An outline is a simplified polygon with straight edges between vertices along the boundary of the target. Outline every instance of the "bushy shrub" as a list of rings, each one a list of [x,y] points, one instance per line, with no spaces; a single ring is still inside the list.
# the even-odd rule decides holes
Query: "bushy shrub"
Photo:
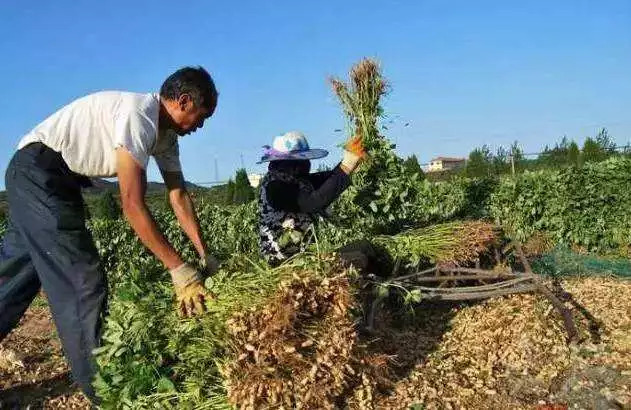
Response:
[[[111,190],[107,190],[99,195],[94,202],[91,210],[90,210],[92,218],[100,219],[113,220],[120,218],[121,214],[121,208],[118,201]]]
[[[628,188],[631,183],[631,159],[616,157],[603,162],[586,164],[581,167],[573,167],[560,170],[549,170],[525,173],[515,178],[504,178],[491,198],[491,212],[497,222],[509,230],[512,235],[522,241],[538,231],[548,232],[557,243],[582,246],[590,250],[605,252],[615,250],[625,250],[631,242],[631,193]]]

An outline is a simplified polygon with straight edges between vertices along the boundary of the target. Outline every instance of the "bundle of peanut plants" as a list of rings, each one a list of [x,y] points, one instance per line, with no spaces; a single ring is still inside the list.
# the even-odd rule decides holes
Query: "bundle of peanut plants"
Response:
[[[473,262],[500,241],[499,229],[489,223],[481,221],[457,221],[433,225],[428,227],[405,231],[399,234],[390,236],[379,236],[374,238],[374,242],[386,248],[390,255],[405,261],[410,265],[418,267],[421,262],[432,264],[450,264],[465,265]]]
[[[413,226],[424,225],[442,220],[453,218],[463,211],[466,200],[466,190],[458,184],[431,184],[423,179],[422,175],[408,171],[404,165],[402,159],[395,154],[395,146],[381,132],[384,128],[380,123],[384,115],[381,100],[389,91],[389,86],[382,74],[379,64],[371,59],[363,59],[351,69],[347,82],[337,78],[330,79],[333,90],[339,100],[347,119],[348,135],[360,135],[367,153],[366,160],[353,175],[353,184],[335,204],[336,224],[343,226],[350,226],[371,234],[392,234]],[[432,201],[439,197],[443,200]]]

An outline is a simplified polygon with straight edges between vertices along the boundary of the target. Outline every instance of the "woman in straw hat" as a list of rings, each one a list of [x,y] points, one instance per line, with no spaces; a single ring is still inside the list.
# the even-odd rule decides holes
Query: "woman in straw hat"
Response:
[[[314,221],[351,183],[350,175],[358,166],[365,154],[361,139],[355,136],[346,144],[342,160],[332,171],[310,173],[311,160],[322,158],[328,155],[328,151],[321,149],[311,149],[304,135],[300,132],[292,131],[275,138],[272,146],[265,146],[264,154],[259,163],[269,162],[268,172],[262,180],[259,201],[260,250],[263,257],[273,266],[304,249],[307,232]]]

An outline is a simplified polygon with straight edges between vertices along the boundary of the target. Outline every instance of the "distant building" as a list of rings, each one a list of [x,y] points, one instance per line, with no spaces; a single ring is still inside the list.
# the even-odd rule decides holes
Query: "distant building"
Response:
[[[257,188],[259,185],[263,177],[263,175],[259,174],[248,174],[247,176],[250,184],[253,188]]]
[[[465,158],[442,157],[438,157],[431,160],[428,168],[428,172],[437,172],[457,169],[461,168],[465,166]]]

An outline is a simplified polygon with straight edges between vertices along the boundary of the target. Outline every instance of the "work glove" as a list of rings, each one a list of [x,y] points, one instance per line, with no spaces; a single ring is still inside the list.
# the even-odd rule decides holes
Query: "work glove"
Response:
[[[352,173],[357,167],[366,154],[363,145],[361,136],[355,136],[347,142],[344,148],[345,149],[342,161],[340,166],[343,171],[347,174]]]
[[[169,271],[174,285],[179,313],[185,317],[191,317],[197,314],[201,314],[206,310],[205,305],[205,300],[211,296],[204,287],[201,274],[189,264],[185,263]]]

